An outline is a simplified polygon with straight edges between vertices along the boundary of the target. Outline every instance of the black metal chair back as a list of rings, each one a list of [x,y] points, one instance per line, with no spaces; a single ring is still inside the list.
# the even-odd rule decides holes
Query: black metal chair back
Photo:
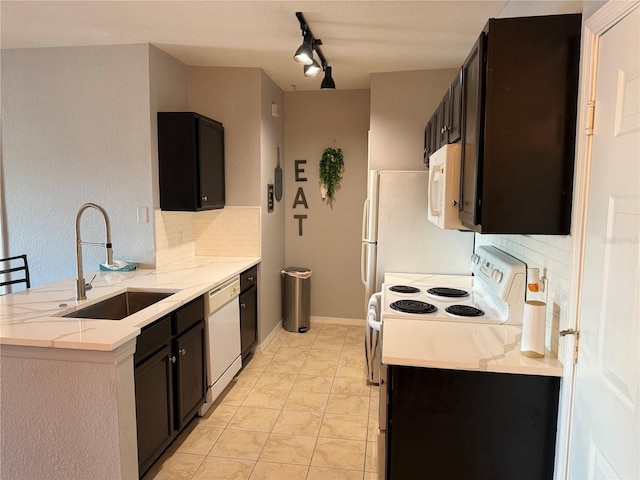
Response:
[[[0,287],[22,283],[26,283],[26,288],[30,288],[30,277],[27,259],[27,255],[21,255],[17,256],[0,259]],[[18,272],[23,272],[22,274]],[[15,278],[17,276],[20,278]]]

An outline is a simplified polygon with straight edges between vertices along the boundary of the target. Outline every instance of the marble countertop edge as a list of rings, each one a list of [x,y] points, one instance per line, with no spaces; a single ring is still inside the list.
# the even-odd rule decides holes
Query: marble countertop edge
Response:
[[[84,278],[90,278],[96,274],[92,289],[87,292],[87,300],[77,301],[75,297],[75,278],[68,278],[32,288],[28,290],[0,296],[0,345],[61,349],[101,351],[113,351],[139,335],[142,328],[212,289],[261,261],[260,257],[194,257],[193,260],[156,269],[140,269],[130,272],[86,272]],[[146,290],[175,292],[170,296],[121,320],[106,320],[64,317],[68,314],[124,292],[128,290]]]

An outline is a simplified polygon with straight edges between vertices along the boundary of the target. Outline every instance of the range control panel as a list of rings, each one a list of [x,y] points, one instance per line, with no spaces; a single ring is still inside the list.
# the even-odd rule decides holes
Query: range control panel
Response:
[[[512,256],[493,246],[479,246],[471,257],[471,263],[470,268],[477,280],[480,280],[489,291],[506,301],[513,295],[525,297],[524,283],[526,278],[526,264]]]

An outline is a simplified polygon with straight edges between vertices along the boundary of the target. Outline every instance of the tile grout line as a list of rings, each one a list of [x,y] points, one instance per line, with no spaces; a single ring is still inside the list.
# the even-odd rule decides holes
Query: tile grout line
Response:
[[[346,340],[350,337],[348,328],[341,340],[339,349],[328,348],[324,349],[318,341],[318,337],[322,330],[320,329],[311,342],[307,345],[302,345],[288,346],[287,338],[301,338],[287,335],[279,335],[273,339],[278,341],[278,346],[268,351],[268,354],[262,357],[265,361],[264,365],[254,368],[245,369],[241,371],[237,378],[241,376],[243,372],[250,372],[257,377],[254,381],[250,382],[251,387],[241,387],[247,389],[246,395],[242,395],[242,400],[233,402],[229,407],[234,407],[236,411],[220,430],[221,431],[205,455],[198,455],[202,457],[195,470],[189,478],[194,479],[197,475],[205,460],[209,457],[211,452],[225,432],[233,429],[229,429],[229,427],[243,406],[248,407],[252,405],[244,405],[251,394],[256,390],[256,386],[265,373],[280,374],[284,372],[268,372],[269,367],[274,365],[274,361],[279,353],[285,348],[304,352],[304,359],[301,367],[297,368],[292,384],[287,390],[287,395],[279,409],[273,409],[278,411],[276,418],[267,433],[267,437],[258,454],[249,473],[249,479],[253,475],[269,440],[274,434],[275,427],[282,414],[289,410],[285,410],[285,406],[291,395],[298,380],[303,376],[310,376],[321,377],[324,375],[302,373],[305,365],[313,351],[320,352],[333,353],[337,358],[331,377],[331,382],[328,388],[326,400],[321,410],[316,413],[320,413],[318,430],[314,436],[313,448],[311,451],[310,459],[306,465],[294,464],[289,464],[307,467],[305,479],[310,480],[313,459],[317,449],[321,431],[325,421],[331,395],[340,393],[333,391],[335,385],[338,378],[338,371],[342,364],[343,359],[347,358],[344,354],[346,353],[345,349],[353,351],[356,349],[348,347],[356,347],[356,342]],[[366,468],[367,462],[367,455],[369,440],[369,424],[371,413],[372,397],[375,391],[369,387],[366,404],[366,420],[365,435],[363,443],[365,448],[362,466],[358,469],[354,470],[347,468],[346,470],[362,473],[362,480],[367,474]],[[352,438],[337,436],[336,437],[331,436],[325,438],[340,440],[355,440]],[[346,396],[363,397],[363,395],[347,393],[341,394]],[[263,460],[262,463],[272,463],[285,465],[287,463],[267,461]],[[332,336],[335,338],[337,335],[328,335],[329,339],[328,344],[333,344],[330,340]],[[217,404],[216,408],[224,404],[224,400]],[[346,375],[345,379],[350,378],[355,382],[355,378]],[[340,467],[333,467],[317,467],[331,469]],[[233,459],[235,457],[218,457],[221,458],[229,458]],[[253,408],[269,408],[258,406]],[[306,393],[321,393],[312,391]],[[238,429],[238,430],[251,431],[253,430]],[[353,415],[346,413],[344,415],[348,416]],[[290,410],[297,413],[298,410]],[[307,410],[300,410],[303,413]],[[177,449],[172,454],[177,453]],[[305,392],[303,389],[299,392]],[[294,436],[296,434],[287,434]]]

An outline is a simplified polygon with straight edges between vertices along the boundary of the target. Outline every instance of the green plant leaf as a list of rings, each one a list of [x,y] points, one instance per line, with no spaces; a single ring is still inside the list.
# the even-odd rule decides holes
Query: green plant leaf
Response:
[[[340,184],[344,170],[344,166],[343,155],[341,149],[326,148],[323,153],[320,163],[319,172],[320,183],[325,186],[327,198],[332,202],[334,199],[335,193]]]

